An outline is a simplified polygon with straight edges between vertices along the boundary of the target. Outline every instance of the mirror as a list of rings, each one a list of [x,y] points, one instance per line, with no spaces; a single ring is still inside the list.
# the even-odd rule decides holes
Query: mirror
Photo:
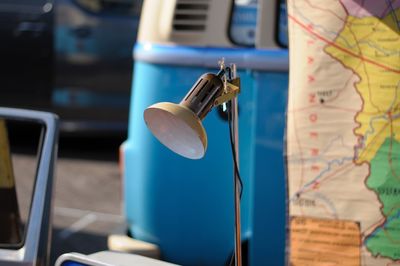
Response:
[[[39,158],[44,130],[44,125],[38,122],[18,120],[14,118],[0,118],[0,215],[0,247],[5,248],[17,249],[22,247],[25,239],[27,224],[31,206],[32,197],[38,166]]]

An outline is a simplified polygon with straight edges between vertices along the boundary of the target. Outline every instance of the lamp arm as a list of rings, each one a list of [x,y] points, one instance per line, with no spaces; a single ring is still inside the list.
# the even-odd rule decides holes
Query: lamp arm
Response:
[[[222,95],[216,98],[214,102],[214,106],[222,105],[224,103],[235,98],[240,92],[240,79],[238,76],[237,78],[230,80],[227,83],[226,89],[222,94]],[[220,73],[222,71],[221,69]]]

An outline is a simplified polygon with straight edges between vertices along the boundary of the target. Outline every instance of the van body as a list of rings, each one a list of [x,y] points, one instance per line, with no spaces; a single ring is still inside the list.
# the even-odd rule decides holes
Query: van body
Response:
[[[160,247],[162,258],[171,262],[186,265],[222,265],[230,261],[234,246],[233,165],[230,149],[228,124],[224,112],[216,108],[202,121],[208,136],[208,149],[204,158],[200,160],[189,160],[171,152],[154,138],[144,123],[142,111],[150,105],[160,101],[179,102],[201,74],[208,72],[217,73],[218,61],[224,58],[226,64],[236,63],[241,81],[241,92],[239,96],[239,132],[240,172],[245,186],[241,203],[242,238],[245,258],[250,265],[284,265],[285,225],[285,185],[283,152],[286,102],[288,81],[288,61],[285,1],[177,0],[148,0],[143,3],[137,43],[134,49],[134,72],[129,120],[128,138],[121,147],[121,156],[124,190],[124,211],[130,234],[135,238],[156,244]]]

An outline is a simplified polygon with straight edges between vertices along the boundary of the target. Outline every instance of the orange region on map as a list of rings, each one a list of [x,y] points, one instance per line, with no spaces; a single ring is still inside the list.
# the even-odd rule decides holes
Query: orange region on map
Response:
[[[338,265],[359,266],[361,258],[361,244],[360,227],[358,223],[353,221],[323,219],[307,217],[293,216],[290,221],[290,265],[296,266],[303,265],[311,266],[332,265]]]

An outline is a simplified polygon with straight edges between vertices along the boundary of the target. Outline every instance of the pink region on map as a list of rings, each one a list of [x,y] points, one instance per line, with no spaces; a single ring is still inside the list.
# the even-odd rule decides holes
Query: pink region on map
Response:
[[[400,0],[341,0],[341,1],[348,13],[352,16],[361,18],[364,17],[373,16],[382,18],[394,10],[400,8]]]

